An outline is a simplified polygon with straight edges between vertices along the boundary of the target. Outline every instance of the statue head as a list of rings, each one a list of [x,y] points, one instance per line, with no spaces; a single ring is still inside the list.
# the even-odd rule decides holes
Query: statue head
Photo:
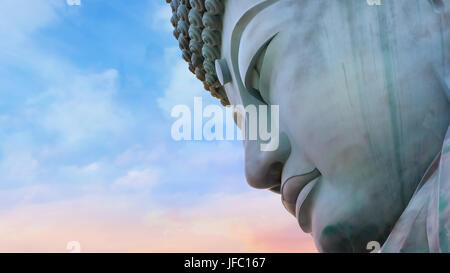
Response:
[[[216,63],[215,69],[210,68],[212,90],[225,104],[240,105],[260,104],[279,105],[280,146],[276,151],[262,152],[258,141],[245,141],[245,170],[248,183],[253,187],[281,193],[282,201],[287,210],[294,215],[303,231],[311,233],[320,251],[365,251],[367,244],[372,241],[384,242],[411,198],[424,173],[440,150],[450,118],[447,80],[450,55],[448,9],[450,2],[438,1],[382,0],[380,7],[361,0],[207,0],[173,1],[192,10],[198,5],[215,11],[209,14],[220,20],[213,40],[204,37],[217,51],[210,59]],[[184,38],[193,40],[189,30]],[[202,56],[204,63],[209,57]],[[198,70],[207,68],[197,65]]]

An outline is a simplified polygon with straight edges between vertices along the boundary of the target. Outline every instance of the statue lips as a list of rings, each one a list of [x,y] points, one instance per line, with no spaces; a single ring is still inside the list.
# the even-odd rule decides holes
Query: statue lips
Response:
[[[321,175],[319,170],[315,169],[312,172],[305,174],[294,176],[287,179],[285,183],[281,187],[281,199],[286,210],[290,212],[292,215],[297,216],[298,212],[296,214],[297,200],[305,187]],[[304,197],[302,193],[302,202],[298,205],[300,206],[306,198],[307,194],[306,193]],[[312,187],[308,186],[309,189],[308,194]]]

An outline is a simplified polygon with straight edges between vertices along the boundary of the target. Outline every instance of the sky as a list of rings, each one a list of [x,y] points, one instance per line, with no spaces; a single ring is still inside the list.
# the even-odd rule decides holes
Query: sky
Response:
[[[169,115],[172,107],[179,104],[191,105],[195,96],[203,98],[203,104],[220,104],[202,88],[202,84],[189,72],[172,33],[170,7],[162,0],[0,0],[0,252],[70,252],[73,241],[81,252],[316,252],[311,235],[302,233],[294,218],[285,211],[277,194],[250,188],[245,181],[242,143],[238,141],[174,141],[171,136],[171,126],[175,120]]]

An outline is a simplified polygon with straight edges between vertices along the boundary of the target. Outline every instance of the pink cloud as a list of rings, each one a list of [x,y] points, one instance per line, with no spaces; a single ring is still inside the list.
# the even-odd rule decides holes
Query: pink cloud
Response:
[[[130,197],[87,197],[75,200],[37,205],[26,205],[7,211],[0,211],[0,252],[68,252],[65,247],[69,241],[79,241],[83,252],[316,252],[312,239],[298,228],[294,218],[286,213],[280,204],[279,197],[272,194],[251,192],[237,195],[218,194],[210,196],[198,205],[168,209],[149,204],[145,205],[128,201]]]

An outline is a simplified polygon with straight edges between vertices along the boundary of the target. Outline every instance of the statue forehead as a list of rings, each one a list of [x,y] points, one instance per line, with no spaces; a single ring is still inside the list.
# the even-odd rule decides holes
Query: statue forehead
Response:
[[[346,34],[349,30],[348,24],[361,24],[367,27],[373,25],[378,26],[376,15],[386,10],[370,6],[363,0],[349,4],[348,2],[321,0],[226,0],[222,37],[222,58],[226,59],[234,75],[240,77],[242,82],[245,82],[246,72],[259,48],[279,32],[296,23],[306,33],[322,21],[342,26],[341,31]],[[396,0],[397,22],[407,21],[411,15],[421,12],[421,18],[427,15],[421,24],[432,26],[436,14],[431,13],[431,7],[427,1],[421,1],[426,4],[422,6],[423,10],[411,5],[409,0]],[[354,11],[358,10],[362,16],[353,16],[354,20],[349,21],[346,13]],[[393,2],[388,2],[391,7],[393,7]]]
[[[229,20],[233,21],[237,21],[248,11],[253,7],[261,3],[266,2],[275,2],[279,0],[229,0],[225,0],[226,15],[226,19]]]
[[[266,5],[274,3],[281,0],[225,0],[225,12],[223,20],[224,21],[223,32],[224,41],[228,41],[231,39],[233,31],[235,30],[236,26],[238,26],[238,22],[242,21],[243,17],[247,15],[251,10],[260,5]]]

